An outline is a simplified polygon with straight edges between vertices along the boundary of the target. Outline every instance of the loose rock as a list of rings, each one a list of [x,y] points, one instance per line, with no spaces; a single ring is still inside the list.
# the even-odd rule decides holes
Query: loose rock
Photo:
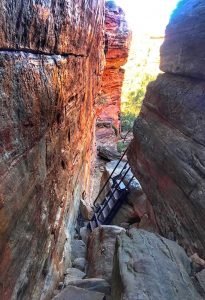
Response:
[[[90,232],[87,228],[86,226],[82,227],[80,229],[80,236],[85,244],[87,244],[88,239]]]
[[[85,220],[90,220],[92,217],[93,212],[91,206],[89,206],[82,198],[80,201],[80,212],[82,216]]]
[[[99,146],[98,149],[98,156],[99,156],[104,159],[110,161],[112,161],[120,158],[121,156],[121,155],[114,147],[108,146],[104,147],[106,146]]]
[[[73,263],[73,267],[78,269],[82,271],[83,272],[85,272],[87,264],[87,260],[84,258],[76,258]]]
[[[91,279],[86,279],[70,281],[68,285],[70,285],[78,287],[87,289],[91,291],[95,291],[105,293],[103,294],[109,295],[111,292],[111,287],[109,283],[105,280],[100,278],[89,278]]]
[[[69,282],[77,279],[81,279],[85,278],[86,274],[78,269],[74,268],[68,268],[65,273],[64,284],[64,286],[66,286],[70,283]]]
[[[72,286],[68,286],[70,287],[65,288],[60,294],[54,297],[54,299],[63,300],[105,300],[105,295],[101,293],[97,292],[90,291],[85,289],[79,288]]]
[[[86,256],[86,247],[85,243],[81,240],[73,240],[72,243],[72,247],[71,258],[73,262],[76,258],[81,258]]]

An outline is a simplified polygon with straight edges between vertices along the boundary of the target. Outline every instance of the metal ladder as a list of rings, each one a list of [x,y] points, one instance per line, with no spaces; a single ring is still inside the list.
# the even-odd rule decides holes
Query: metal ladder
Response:
[[[127,200],[127,196],[129,192],[129,187],[134,177],[133,175],[126,185],[123,181],[130,170],[130,167],[128,166],[128,162],[125,163],[121,170],[119,174],[115,176],[113,176],[117,168],[125,155],[127,151],[126,149],[124,153],[116,165],[110,176],[107,180],[102,188],[99,193],[94,202],[94,213],[92,218],[89,222],[87,227],[92,231],[97,227],[101,225],[106,225],[110,224],[112,220],[123,203]],[[98,205],[97,202],[99,198],[102,193],[107,187],[110,182],[112,179],[112,184],[110,189],[106,195],[103,201]]]

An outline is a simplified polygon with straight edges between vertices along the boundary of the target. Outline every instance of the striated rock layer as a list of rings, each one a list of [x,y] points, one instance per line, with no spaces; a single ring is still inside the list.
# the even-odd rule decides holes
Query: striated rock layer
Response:
[[[158,225],[163,235],[178,241],[182,245],[191,252],[197,251],[201,256],[205,257],[205,223],[204,219],[205,205],[205,137],[204,133],[205,121],[205,86],[203,68],[204,60],[203,41],[204,31],[200,29],[204,26],[205,10],[203,1],[191,0],[193,1],[181,1],[173,15],[167,28],[165,41],[161,49],[161,69],[166,73],[158,76],[157,80],[149,85],[140,115],[134,125],[134,139],[131,144],[128,155],[130,164],[133,171],[139,179],[145,191],[153,205]]]
[[[0,294],[2,299],[40,299],[40,293],[44,292],[42,299],[47,295],[69,262],[70,256],[70,235],[76,215],[80,198],[86,194],[89,182],[91,147],[94,117],[94,100],[99,89],[103,58],[103,37],[104,1],[65,0],[61,1],[22,1],[2,0],[0,4],[0,25],[2,29],[0,35],[0,124],[0,270]]]
[[[128,27],[123,10],[114,3],[114,1],[106,1],[105,18],[105,46],[106,64],[103,75],[102,80],[102,92],[98,100],[98,115],[99,121],[104,122],[110,121],[115,128],[119,131],[120,122],[119,120],[120,110],[121,96],[121,92],[124,76],[124,70],[121,68],[127,61],[131,38],[131,33],[128,28]]]

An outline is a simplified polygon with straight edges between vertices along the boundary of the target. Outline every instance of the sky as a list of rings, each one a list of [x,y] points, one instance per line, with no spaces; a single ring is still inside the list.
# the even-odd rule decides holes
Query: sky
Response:
[[[152,35],[163,35],[167,24],[168,24],[170,16],[173,10],[176,6],[179,0],[115,0],[115,2],[121,6],[124,10],[127,16],[127,19],[130,27],[134,33],[148,33]]]

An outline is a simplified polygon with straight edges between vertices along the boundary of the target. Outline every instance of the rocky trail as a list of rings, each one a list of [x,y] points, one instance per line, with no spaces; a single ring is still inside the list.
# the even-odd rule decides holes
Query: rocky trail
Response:
[[[118,300],[122,299],[131,300],[150,300],[154,299],[179,300],[183,299],[190,300],[200,300],[205,299],[205,261],[199,258],[197,254],[188,257],[184,249],[171,239],[166,239],[160,235],[156,223],[151,205],[147,199],[138,181],[135,177],[129,188],[128,198],[123,203],[109,225],[100,225],[91,231],[88,226],[89,221],[93,214],[91,207],[85,206],[85,203],[81,203],[78,222],[72,244],[72,267],[68,268],[64,274],[63,281],[60,282],[53,299],[65,300],[70,299],[74,299],[79,300],[83,299]],[[112,173],[118,161],[113,160],[105,164],[104,172],[107,176],[103,176],[104,180]],[[114,175],[119,174],[123,165],[127,163],[122,161],[115,171]],[[133,176],[130,170],[122,180],[127,181]]]

